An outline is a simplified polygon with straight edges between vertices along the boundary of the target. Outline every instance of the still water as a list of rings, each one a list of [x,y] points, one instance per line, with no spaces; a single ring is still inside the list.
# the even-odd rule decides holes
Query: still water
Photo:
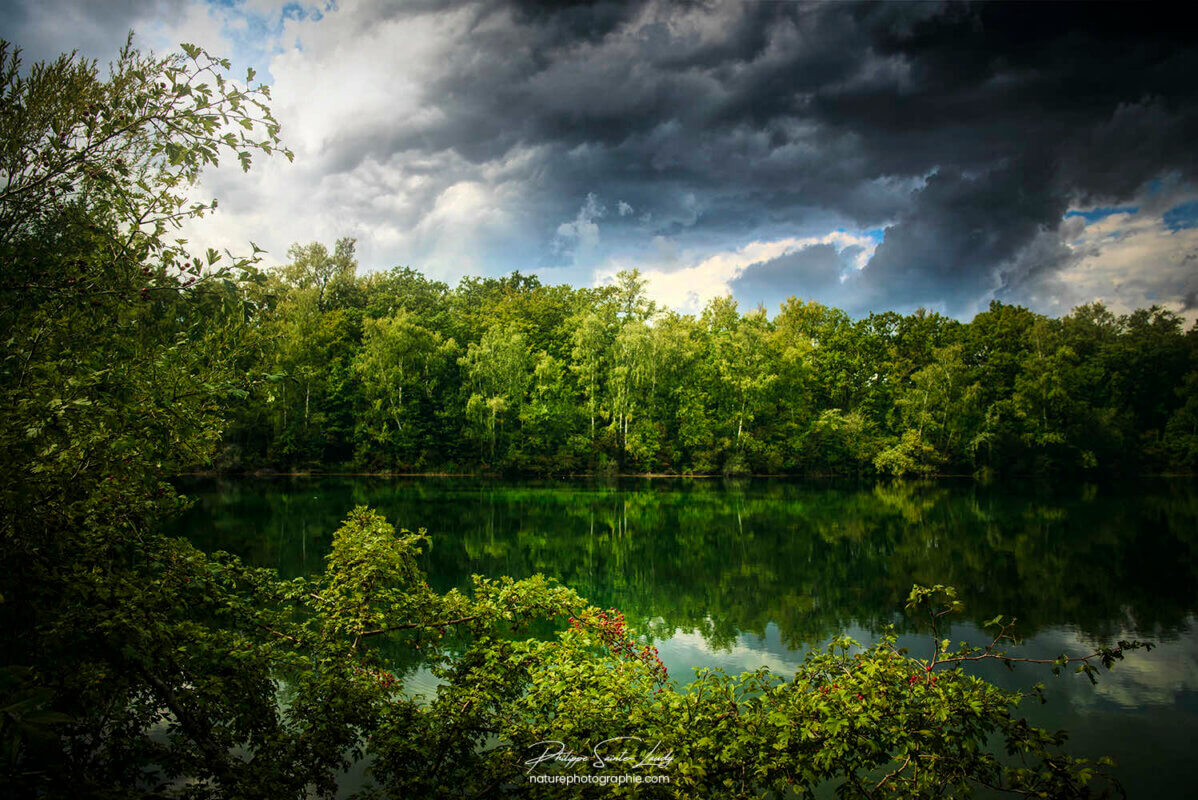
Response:
[[[632,626],[651,635],[674,679],[683,680],[698,666],[716,666],[735,673],[764,665],[789,674],[807,651],[842,632],[868,643],[889,623],[905,633],[901,643],[920,655],[929,646],[901,612],[912,583],[955,585],[967,609],[952,631],[953,640],[981,638],[976,625],[1000,613],[1018,618],[1026,656],[1077,653],[1122,638],[1150,639],[1160,646],[1150,653],[1134,652],[1094,687],[1084,677],[1023,666],[1013,676],[1000,667],[979,674],[1011,688],[1045,681],[1049,704],[1020,707],[1036,725],[1071,731],[1071,752],[1090,757],[1111,755],[1130,797],[1190,796],[1198,735],[1198,485],[1191,481],[1149,481],[1111,485],[1006,484],[987,487],[968,482],[857,484],[644,480],[608,484],[502,483],[463,479],[299,478],[238,478],[181,480],[179,489],[197,501],[176,528],[203,548],[228,550],[288,577],[318,571],[341,519],[356,505],[372,505],[398,527],[427,530],[433,541],[421,558],[433,587],[467,588],[471,574],[528,576],[539,572],[557,578],[601,606],[622,609]]]

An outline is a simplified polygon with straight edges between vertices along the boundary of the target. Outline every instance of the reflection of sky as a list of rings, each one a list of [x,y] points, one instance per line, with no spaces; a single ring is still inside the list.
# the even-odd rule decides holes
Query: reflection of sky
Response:
[[[1019,664],[1012,673],[997,661],[977,665],[970,671],[1007,689],[1027,689],[1039,681],[1045,684],[1046,705],[1025,699],[1018,710],[1034,724],[1052,730],[1069,730],[1069,753],[1094,760],[1107,754],[1116,760],[1115,776],[1124,784],[1130,797],[1181,796],[1185,792],[1179,782],[1186,779],[1192,766],[1193,741],[1198,740],[1198,617],[1191,616],[1180,635],[1154,640],[1154,650],[1130,652],[1108,672],[1100,668],[1097,686],[1068,667],[1054,678],[1048,665]],[[741,633],[728,648],[712,648],[698,632],[676,631],[657,640],[657,647],[674,680],[688,682],[696,667],[719,668],[732,675],[765,667],[789,677],[806,655],[783,644],[777,624],[769,623],[763,636]],[[1107,642],[1098,642],[1072,627],[1060,626],[1044,630],[1010,651],[1012,656],[1036,658],[1088,654],[1101,645],[1138,638],[1133,632],[1120,631]],[[913,657],[926,659],[930,651],[930,636],[900,635],[898,646],[908,648]],[[961,624],[949,633],[954,643],[963,639],[974,645],[987,643],[990,638],[973,625]],[[843,633],[864,644],[876,641],[879,634],[853,624]]]
[[[732,675],[754,670],[764,666],[781,674],[792,675],[802,658],[802,654],[791,651],[782,644],[779,628],[773,622],[767,626],[764,637],[753,634],[740,634],[734,644],[727,648],[711,648],[698,632],[677,631],[669,638],[656,641],[659,653],[672,678],[681,683],[689,681],[698,667],[719,668]]]
[[[809,650],[791,648],[782,641],[781,631],[777,624],[771,622],[766,626],[764,635],[741,633],[730,647],[712,647],[699,632],[678,630],[667,639],[663,633],[654,643],[672,678],[681,683],[689,682],[696,668],[717,668],[733,675],[766,667],[775,673],[789,677],[796,672]],[[843,632],[852,639],[867,644],[876,640],[876,635],[854,624]]]
[[[1130,654],[1101,677],[1092,691],[1084,676],[1070,676],[1073,680],[1061,687],[1061,691],[1075,707],[1099,710],[1143,710],[1149,708],[1169,708],[1178,706],[1186,695],[1198,691],[1198,638],[1191,634],[1198,628],[1198,620],[1191,616],[1186,627],[1187,635],[1161,642],[1150,652],[1141,651]],[[1044,652],[1085,652],[1096,644],[1073,629],[1057,628],[1034,637],[1026,649]],[[1116,639],[1134,640],[1134,634],[1122,631]]]
[[[997,661],[973,666],[972,672],[1007,689],[1026,689],[1038,682],[1045,683],[1046,705],[1029,698],[1018,708],[1035,726],[1070,732],[1068,752],[1091,760],[1109,754],[1117,763],[1115,774],[1132,797],[1183,796],[1181,782],[1190,774],[1192,744],[1198,737],[1198,617],[1190,617],[1181,635],[1158,641],[1152,652],[1131,652],[1109,672],[1101,669],[1097,685],[1068,668],[1055,678],[1047,665],[1018,665],[1013,673]],[[696,667],[718,668],[732,675],[764,667],[788,677],[794,674],[807,652],[789,648],[782,640],[780,629],[771,621],[762,635],[743,633],[728,647],[712,647],[699,632],[675,629],[671,636],[659,630],[655,642],[672,678],[682,684],[692,679]],[[1011,650],[1011,655],[1038,658],[1091,653],[1100,643],[1071,627],[1059,626],[1041,632]],[[433,698],[439,681],[423,666],[404,678],[407,692]],[[930,636],[900,635],[897,646],[907,648],[913,657],[926,658],[930,652]],[[991,638],[972,624],[961,624],[947,633],[955,643],[962,639],[978,646]],[[867,645],[877,640],[878,633],[853,624],[842,633]],[[1121,631],[1110,640],[1137,638],[1132,632]]]
[[[1092,686],[1086,676],[1064,671],[1056,681],[1045,666],[1043,675],[1035,674],[1039,665],[1022,665],[1014,674],[1015,680],[1001,678],[1007,669],[1003,668],[990,678],[1012,689],[1044,680],[1049,694],[1063,697],[1072,707],[1108,710],[1140,710],[1151,707],[1174,707],[1188,694],[1198,695],[1198,623],[1198,618],[1190,617],[1184,634],[1166,641],[1154,640],[1154,650],[1131,652],[1109,672],[1102,671],[1097,686]],[[730,647],[712,647],[699,632],[676,630],[672,636],[656,639],[656,646],[672,677],[680,682],[687,682],[696,667],[719,668],[732,675],[765,667],[780,674],[791,676],[801,663],[807,651],[792,649],[782,642],[780,629],[772,622],[767,625],[764,636],[743,632]],[[1037,634],[1009,651],[1013,656],[1035,658],[1087,654],[1104,645],[1071,627],[1055,627]],[[928,658],[931,640],[925,636],[899,636],[899,646],[908,648],[913,658]],[[974,625],[960,625],[951,632],[954,643],[962,637],[973,645],[989,641]],[[877,634],[854,624],[842,633],[866,645],[877,640]],[[1111,642],[1138,638],[1125,630],[1112,638]]]
[[[732,491],[668,482],[649,491],[587,486],[494,486],[462,481],[406,483],[355,480],[237,481],[197,491],[202,501],[188,520],[202,546],[236,551],[256,564],[277,566],[290,576],[320,570],[330,537],[347,507],[368,503],[409,528],[434,519],[434,538],[421,563],[438,589],[468,586],[468,574],[552,575],[579,589],[597,605],[621,607],[639,632],[648,633],[675,681],[691,681],[695,667],[715,667],[733,675],[763,667],[789,677],[807,653],[786,643],[810,640],[820,646],[839,630],[866,645],[879,639],[878,620],[900,622],[901,596],[911,584],[947,581],[963,589],[970,611],[1017,614],[1035,634],[1021,651],[1032,657],[1091,651],[1094,641],[1081,630],[1133,639],[1123,628],[1165,626],[1174,633],[1156,649],[1131,654],[1095,686],[1070,671],[1055,680],[1047,666],[1023,665],[1012,675],[998,663],[975,665],[975,674],[1014,690],[1045,682],[1048,705],[1027,701],[1019,711],[1044,728],[1071,731],[1070,750],[1091,757],[1112,754],[1133,796],[1177,796],[1172,782],[1190,774],[1190,741],[1198,738],[1198,630],[1191,554],[1194,506],[1190,484],[1062,488],[1059,494],[966,486],[879,485],[863,490],[785,483],[754,484]],[[405,677],[405,690],[431,698],[437,683],[425,669]],[[907,635],[899,640],[917,657],[927,657],[930,639]],[[953,638],[982,639],[977,627],[961,624],[951,633]],[[1121,215],[1112,214],[1086,228],[1098,230]]]

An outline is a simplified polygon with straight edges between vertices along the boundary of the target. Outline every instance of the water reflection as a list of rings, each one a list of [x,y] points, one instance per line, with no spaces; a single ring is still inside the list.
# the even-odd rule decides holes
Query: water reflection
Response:
[[[1018,617],[1027,635],[1050,626],[1072,625],[1088,636],[1109,637],[1121,629],[1158,637],[1187,628],[1197,595],[1198,495],[1190,483],[1165,482],[1100,489],[1086,484],[1051,492],[1025,487],[906,483],[859,487],[833,487],[784,483],[660,482],[615,486],[510,486],[461,481],[248,479],[185,485],[199,503],[180,523],[179,530],[204,546],[226,548],[290,576],[320,569],[333,531],[354,504],[374,505],[400,527],[429,529],[433,544],[423,559],[435,586],[464,586],[470,573],[555,576],[594,600],[642,618],[659,635],[675,629],[699,633],[710,647],[729,648],[743,632],[764,637],[771,622],[789,649],[820,641],[856,622],[872,632],[891,620],[913,582],[955,584],[977,622],[1000,611]]]
[[[319,570],[338,523],[355,504],[371,505],[400,527],[429,529],[433,543],[422,558],[434,587],[465,587],[472,573],[523,577],[539,572],[556,577],[600,605],[620,607],[634,626],[653,635],[672,676],[685,677],[696,666],[717,666],[731,673],[764,666],[789,674],[811,645],[821,645],[840,631],[869,642],[885,624],[896,624],[914,651],[925,652],[928,644],[899,612],[912,583],[948,583],[958,587],[967,611],[953,638],[981,638],[976,625],[998,613],[1017,617],[1029,649],[1041,653],[1075,652],[1119,638],[1151,638],[1165,645],[1147,655],[1136,654],[1093,688],[1084,678],[1023,671],[1013,676],[999,666],[985,676],[1004,685],[1026,685],[1047,678],[1050,704],[1023,710],[1041,725],[1072,730],[1076,752],[1115,755],[1132,795],[1175,794],[1188,778],[1189,742],[1198,736],[1198,492],[1190,481],[1158,481],[1105,486],[977,485],[971,482],[839,485],[780,482],[640,481],[616,485],[504,484],[462,480],[298,479],[242,479],[182,484],[198,503],[179,523],[179,531],[206,548],[228,550],[289,576]]]

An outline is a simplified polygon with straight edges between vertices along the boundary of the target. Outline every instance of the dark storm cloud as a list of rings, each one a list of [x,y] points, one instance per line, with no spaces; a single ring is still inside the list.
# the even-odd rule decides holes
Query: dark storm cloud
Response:
[[[992,3],[591,2],[415,2],[344,5],[315,26],[342,19],[341,41],[356,41],[391,24],[434,18],[455,20],[434,60],[411,64],[420,81],[415,106],[340,124],[303,168],[323,177],[348,175],[368,163],[398,162],[407,176],[429,170],[412,210],[431,206],[446,188],[501,164],[504,178],[527,188],[520,214],[533,266],[549,266],[557,230],[594,194],[611,208],[624,201],[638,213],[604,217],[597,253],[648,251],[652,236],[671,237],[682,248],[736,247],[750,240],[819,235],[835,228],[886,228],[885,240],[862,271],[821,289],[853,311],[927,305],[964,315],[993,295],[1018,300],[1047,292],[1057,274],[1074,262],[1059,232],[1068,208],[1143,202],[1152,180],[1190,188],[1196,176],[1198,46],[1194,29],[1160,6],[1138,4]],[[798,270],[759,267],[744,280],[785,293],[809,290]],[[354,75],[353,80],[387,85],[392,75]],[[394,47],[408,47],[399,23]],[[125,16],[141,15],[146,4],[133,4]],[[128,25],[112,13],[106,28]]]
[[[832,244],[816,244],[770,260],[749,265],[731,284],[734,295],[743,306],[750,307],[760,304],[772,313],[788,296],[826,298],[836,292],[844,266],[841,255]],[[854,249],[845,253],[845,258],[851,258],[856,253]]]
[[[1085,205],[1128,200],[1149,180],[1171,172],[1190,182],[1195,176],[1195,139],[1198,109],[1192,77],[1198,68],[1193,30],[1152,9],[1112,4],[951,5],[903,30],[872,27],[871,42],[877,54],[900,58],[908,69],[902,83],[819,93],[812,106],[823,123],[860,138],[865,164],[885,173],[932,168],[940,170],[912,199],[861,277],[864,288],[898,305],[938,300],[952,312],[980,299],[996,278],[998,294],[1016,294],[1023,283],[1038,283],[1070,259],[1043,234],[1055,230],[1071,202]]]
[[[1013,159],[1010,165],[971,177],[954,168],[942,168],[930,177],[923,188],[912,193],[910,205],[886,231],[885,238],[856,282],[869,294],[869,306],[897,305],[901,307],[933,302],[943,303],[950,312],[959,311],[960,305],[997,288],[991,267],[1009,262],[1047,226],[1062,217],[1066,209],[1063,198],[1041,187],[1043,173],[1021,159]]]
[[[1198,113],[1193,77],[1198,71],[1193,29],[1153,7],[1107,4],[872,5],[761,3],[705,6],[615,3],[490,3],[473,6],[474,32],[427,90],[444,114],[431,126],[360,132],[335,146],[338,166],[345,169],[370,152],[451,148],[477,163],[501,157],[517,145],[545,148],[540,181],[566,208],[593,191],[647,209],[669,207],[687,193],[695,199],[696,219],[662,219],[658,233],[675,234],[688,227],[728,231],[782,230],[824,211],[866,228],[889,221],[885,241],[855,282],[857,309],[933,304],[958,313],[995,291],[1011,291],[1030,275],[1063,262],[1029,263],[1024,252],[1046,231],[1055,231],[1070,204],[1127,201],[1150,180],[1167,172],[1194,179]],[[780,269],[774,276],[783,290],[792,273]]]
[[[185,0],[105,0],[101,2],[79,2],[75,0],[41,0],[31,3],[5,2],[0,13],[0,37],[18,44],[27,63],[54,58],[64,51],[77,50],[80,56],[105,63],[116,55],[116,46],[123,41],[137,21],[152,19],[168,22],[178,19],[185,4]]]

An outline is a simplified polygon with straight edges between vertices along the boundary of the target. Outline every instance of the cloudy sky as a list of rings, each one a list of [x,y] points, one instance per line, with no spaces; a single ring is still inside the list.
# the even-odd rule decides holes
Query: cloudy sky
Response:
[[[996,298],[1055,315],[1098,298],[1119,311],[1154,303],[1198,315],[1198,35],[1161,7],[1061,3],[978,5],[751,2],[335,2],[277,4],[260,0],[2,0],[0,32],[35,60],[73,49],[106,62],[131,28],[141,46],[163,52],[186,40],[254,68],[272,84],[275,111],[297,159],[261,163],[246,176],[235,165],[207,174],[198,193],[220,198],[221,210],[196,232],[208,243],[243,251],[251,238],[281,262],[290,243],[355,236],[364,270],[406,264],[452,284],[465,274],[537,273],[546,283],[601,284],[622,268],[640,267],[657,299],[683,311],[697,311],[709,297],[730,292],[746,307],[799,295],[861,313],[924,306],[967,319]]]

